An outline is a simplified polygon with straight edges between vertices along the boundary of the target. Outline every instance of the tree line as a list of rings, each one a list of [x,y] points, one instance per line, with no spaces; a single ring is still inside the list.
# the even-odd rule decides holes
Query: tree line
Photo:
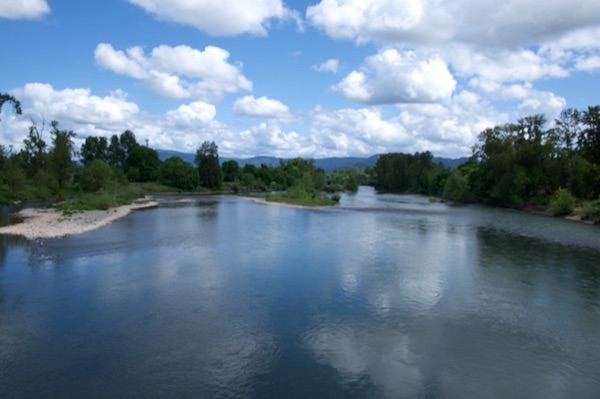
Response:
[[[341,170],[327,174],[311,160],[297,158],[281,161],[277,166],[245,164],[242,168],[235,159],[220,163],[217,143],[206,141],[196,150],[194,165],[176,156],[161,161],[156,150],[138,143],[135,134],[128,130],[109,138],[88,136],[78,150],[74,146],[75,131],[61,129],[57,120],[50,123],[49,144],[44,137],[45,123],[40,126],[33,122],[19,152],[0,144],[0,202],[66,197],[78,193],[115,192],[117,188],[132,182],[157,182],[180,191],[221,190],[237,193],[255,191],[286,191],[292,196],[315,196],[320,192],[357,191],[359,184],[373,184],[379,190],[429,195],[457,202],[476,202],[509,207],[551,207],[555,213],[570,213],[577,201],[586,200],[600,210],[600,106],[590,106],[583,110],[567,108],[550,124],[545,116],[540,114],[523,117],[516,122],[484,129],[479,135],[469,161],[452,170],[434,162],[431,152],[381,154],[374,168]],[[4,103],[12,104],[15,114],[21,114],[20,102],[11,95],[0,93],[0,113]]]
[[[161,183],[163,190],[196,191],[208,190],[233,192],[266,191],[288,191],[293,196],[314,196],[323,191],[335,192],[344,188],[357,191],[359,171],[347,171],[349,183],[340,180],[340,172],[335,181],[328,179],[323,169],[315,167],[314,161],[297,158],[283,161],[277,166],[262,165],[258,167],[250,164],[241,167],[235,159],[220,164],[217,143],[206,141],[196,150],[194,165],[175,155],[161,162],[157,151],[147,145],[141,145],[132,131],[126,130],[119,135],[115,134],[108,138],[101,136],[87,136],[78,150],[73,143],[77,133],[61,128],[58,121],[50,122],[50,143],[46,141],[46,127],[44,122],[39,126],[33,120],[19,152],[0,144],[0,203],[9,203],[19,200],[53,199],[71,197],[79,194],[96,193],[110,194],[115,198],[130,183]],[[21,114],[20,104],[14,97],[2,94],[1,101],[13,104],[15,113]]]
[[[550,127],[547,118],[540,114],[524,117],[515,122],[486,129],[478,135],[478,141],[474,146],[470,160],[455,169],[446,169],[432,162],[432,156],[429,152],[410,154],[395,153],[381,155],[376,165],[376,187],[383,190],[419,193],[436,196],[458,202],[476,202],[513,207],[549,208],[556,214],[571,213],[578,199],[590,201],[594,207],[600,207],[598,201],[600,193],[600,106],[591,106],[582,111],[572,108],[564,109]]]

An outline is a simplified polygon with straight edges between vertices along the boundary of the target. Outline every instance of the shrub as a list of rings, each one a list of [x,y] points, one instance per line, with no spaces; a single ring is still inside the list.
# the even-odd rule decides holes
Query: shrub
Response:
[[[572,195],[567,189],[559,188],[554,194],[550,202],[549,207],[551,211],[554,216],[563,216],[567,215],[572,214],[575,208],[576,204],[576,200]]]

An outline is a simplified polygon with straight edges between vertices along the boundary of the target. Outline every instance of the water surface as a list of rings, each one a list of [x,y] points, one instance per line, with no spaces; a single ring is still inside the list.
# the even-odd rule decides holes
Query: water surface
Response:
[[[0,397],[244,397],[485,398],[595,398],[600,390],[600,229],[596,226],[484,207],[432,204],[420,196],[378,195],[370,188],[362,188],[357,195],[344,195],[340,206],[326,209],[300,209],[260,205],[240,198],[200,197],[191,202],[135,212],[102,229],[71,237],[30,242],[10,236],[0,236]]]

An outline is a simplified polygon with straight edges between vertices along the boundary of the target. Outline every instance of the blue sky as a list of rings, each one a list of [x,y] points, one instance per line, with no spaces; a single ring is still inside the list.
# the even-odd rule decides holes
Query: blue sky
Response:
[[[206,139],[218,143],[220,155],[243,157],[266,155],[285,157],[370,156],[377,153],[428,151],[447,157],[467,156],[483,128],[514,121],[523,116],[542,113],[551,121],[567,106],[582,109],[600,102],[600,3],[583,0],[509,0],[499,3],[480,0],[320,0],[305,1],[257,0],[101,0],[70,1],[48,0],[0,0],[1,92],[9,92],[22,102],[24,115],[17,117],[5,106],[0,124],[0,144],[19,149],[33,119],[38,125],[56,119],[62,127],[76,131],[78,144],[89,135],[109,136],[131,129],[141,143],[147,140],[152,148],[194,152]]]

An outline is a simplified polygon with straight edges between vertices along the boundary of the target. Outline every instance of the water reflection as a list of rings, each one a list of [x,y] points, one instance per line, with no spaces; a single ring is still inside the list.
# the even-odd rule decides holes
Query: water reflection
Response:
[[[373,190],[361,189],[357,195],[344,195],[339,207],[315,210],[267,206],[236,198],[202,198],[134,213],[102,229],[72,237],[25,244],[6,241],[0,277],[0,396],[63,396],[336,397],[408,398],[415,397],[592,397],[600,388],[600,349],[598,336],[600,272],[596,266],[600,239],[598,231],[553,219],[475,207],[450,207],[413,196],[377,195]],[[571,237],[585,237],[575,246]]]

